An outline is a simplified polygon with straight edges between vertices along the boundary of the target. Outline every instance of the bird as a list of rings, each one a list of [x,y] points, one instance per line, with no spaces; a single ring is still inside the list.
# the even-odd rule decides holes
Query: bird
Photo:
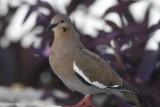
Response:
[[[115,70],[113,70],[109,64],[102,58],[91,51],[85,48],[81,41],[80,42],[79,36],[74,27],[70,18],[70,17],[65,14],[56,14],[51,20],[51,24],[46,28],[54,32],[54,40],[52,44],[51,49],[49,56],[49,62],[52,69],[55,73],[63,82],[70,90],[79,92],[85,95],[85,97],[78,103],[74,105],[63,106],[66,107],[97,107],[93,104],[92,103],[92,99],[94,95],[98,94],[115,95],[119,97],[133,106],[140,107],[141,107],[136,94],[140,91],[139,90],[133,86],[122,79]]]

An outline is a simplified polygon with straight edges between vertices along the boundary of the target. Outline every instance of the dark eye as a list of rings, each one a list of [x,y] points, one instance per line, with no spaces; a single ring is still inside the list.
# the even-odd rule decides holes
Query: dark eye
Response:
[[[63,21],[65,20],[61,20],[61,23],[65,22]]]

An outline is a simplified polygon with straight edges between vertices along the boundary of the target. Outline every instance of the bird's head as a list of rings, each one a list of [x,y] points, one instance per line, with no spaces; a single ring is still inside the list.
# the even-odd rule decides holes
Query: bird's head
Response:
[[[55,15],[51,21],[51,24],[46,28],[49,30],[53,30],[53,31],[57,30],[61,30],[65,31],[69,28],[72,28],[72,24],[70,19],[67,15],[63,14],[58,14],[56,15]]]

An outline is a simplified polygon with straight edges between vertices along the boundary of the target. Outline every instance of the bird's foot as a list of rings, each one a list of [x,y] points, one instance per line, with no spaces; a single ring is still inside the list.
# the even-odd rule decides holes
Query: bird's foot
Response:
[[[63,106],[66,107],[97,107],[91,103],[92,97],[94,96],[85,96],[78,104],[70,106]]]
[[[89,105],[77,105],[65,106],[63,107],[96,107],[96,106],[92,104],[87,104]]]

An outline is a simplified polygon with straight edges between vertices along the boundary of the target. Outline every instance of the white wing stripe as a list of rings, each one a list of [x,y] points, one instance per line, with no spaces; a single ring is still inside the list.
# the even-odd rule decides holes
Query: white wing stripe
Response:
[[[73,68],[75,72],[79,74],[84,80],[93,85],[99,88],[104,89],[108,87],[104,85],[103,84],[98,82],[99,81],[95,81],[91,82],[88,77],[86,77],[82,70],[78,68],[78,67],[75,63],[74,61],[73,66]]]
[[[119,87],[119,85],[111,85],[113,86],[109,86],[114,88],[116,87]]]

